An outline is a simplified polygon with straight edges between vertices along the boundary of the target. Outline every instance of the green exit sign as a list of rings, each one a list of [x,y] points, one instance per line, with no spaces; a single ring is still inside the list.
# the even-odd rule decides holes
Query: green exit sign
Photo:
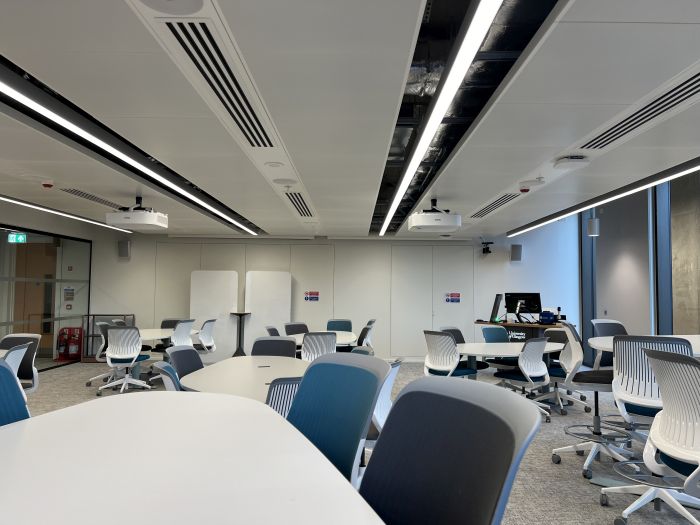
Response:
[[[27,234],[25,233],[17,233],[13,232],[8,234],[8,243],[26,243],[27,241]]]

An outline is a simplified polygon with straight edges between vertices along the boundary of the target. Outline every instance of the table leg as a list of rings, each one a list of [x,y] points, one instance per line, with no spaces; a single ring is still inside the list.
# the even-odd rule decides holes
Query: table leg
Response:
[[[244,316],[238,316],[237,339],[237,347],[233,357],[241,356],[245,356],[245,353],[243,349],[244,335],[244,326],[243,328],[244,320]]]

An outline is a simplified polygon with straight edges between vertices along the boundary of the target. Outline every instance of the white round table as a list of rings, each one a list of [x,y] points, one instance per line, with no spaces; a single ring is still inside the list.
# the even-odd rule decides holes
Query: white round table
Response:
[[[15,525],[66,523],[77,525],[137,523],[180,525],[196,523],[211,525],[238,523],[267,525],[273,523],[300,524],[321,523],[349,525],[354,524],[381,524],[381,520],[353,487],[311,442],[269,407],[251,400],[232,396],[178,392],[145,392],[110,396],[0,427],[0,450],[4,451],[0,473],[2,492],[2,522]],[[158,509],[148,512],[134,512],[132,506],[139,506],[138,474],[126,475],[130,465],[151,465],[157,481],[149,486],[147,501],[158,502]],[[103,473],[111,456],[126,460],[121,472]],[[110,478],[96,491],[96,475],[99,471]],[[37,494],[41,494],[41,504],[37,504]]]
[[[353,332],[341,331],[333,331],[336,335],[336,346],[348,346],[353,344],[357,341],[357,336]],[[293,337],[296,341],[297,346],[301,346],[303,341],[304,334],[295,334],[288,337]]]
[[[263,356],[241,356],[223,360],[191,373],[180,379],[181,384],[185,389],[194,391],[236,395],[265,402],[271,381],[277,378],[286,377],[302,377],[310,363],[296,358]]]
[[[139,332],[142,339],[146,341],[151,341],[165,339],[169,338],[173,335],[174,329],[160,328],[148,328],[140,329],[139,327]],[[200,331],[196,330],[192,330],[190,335],[195,335]]]
[[[518,357],[523,349],[524,342],[491,343],[479,342],[481,343],[467,343],[457,344],[458,351],[461,355],[473,357],[491,358],[502,357]],[[547,343],[544,352],[549,353],[560,351],[563,349],[564,345],[560,343]]]
[[[607,336],[605,337],[593,337],[588,339],[588,344],[595,350],[603,352],[613,352],[613,336]],[[666,337],[673,337],[688,340],[693,348],[693,353],[695,357],[700,357],[700,335],[695,334],[693,335],[670,335]]]

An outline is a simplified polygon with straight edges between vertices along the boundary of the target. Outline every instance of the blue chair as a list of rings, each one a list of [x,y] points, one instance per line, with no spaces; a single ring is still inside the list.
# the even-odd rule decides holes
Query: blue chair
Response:
[[[26,405],[26,401],[16,375],[9,365],[0,359],[0,426],[29,418],[30,414]]]
[[[330,319],[327,323],[327,331],[339,331],[352,332],[352,324],[351,320],[347,319]]]
[[[482,332],[485,342],[490,343],[503,343],[510,342],[510,337],[504,326],[482,326]],[[500,358],[487,359],[486,361],[491,367],[499,369],[507,369],[518,368],[518,357],[502,357]]]
[[[153,364],[153,369],[159,371],[159,377],[163,382],[166,391],[181,391],[182,389],[177,372],[171,364],[163,361],[160,361]]]
[[[323,453],[349,481],[353,481],[358,473],[359,460],[379,392],[390,370],[390,366],[384,361],[370,356],[347,353],[334,353],[321,356],[314,360],[305,373],[288,414],[287,419]]]

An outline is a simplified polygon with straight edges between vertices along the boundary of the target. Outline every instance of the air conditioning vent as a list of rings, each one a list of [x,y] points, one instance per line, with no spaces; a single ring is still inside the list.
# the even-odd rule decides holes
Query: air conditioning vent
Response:
[[[614,143],[653,120],[658,118],[700,93],[700,73],[697,73],[686,80],[667,90],[639,109],[616,124],[586,142],[580,149],[593,149],[600,150]]]
[[[492,202],[473,214],[470,218],[477,219],[482,218],[511,201],[520,195],[517,193],[507,193]]]
[[[81,190],[73,188],[60,188],[62,191],[70,194],[96,203],[101,204],[111,209],[117,210],[123,206],[111,201]]]
[[[297,192],[287,192],[286,195],[292,205],[300,216],[306,218],[314,216],[311,211],[307,205],[305,200],[302,194]]]
[[[206,23],[202,22],[167,22],[166,25],[170,31],[231,117],[251,147],[273,147],[269,137],[232,70]]]

